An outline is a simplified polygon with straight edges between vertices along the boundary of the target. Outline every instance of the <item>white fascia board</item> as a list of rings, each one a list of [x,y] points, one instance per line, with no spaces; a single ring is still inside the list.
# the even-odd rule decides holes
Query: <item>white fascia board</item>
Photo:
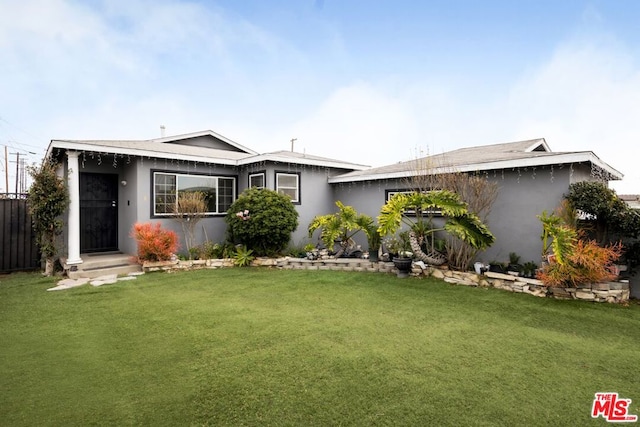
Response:
[[[593,152],[577,152],[575,153],[560,153],[551,155],[510,160],[497,161],[466,165],[455,167],[441,167],[433,168],[430,172],[434,174],[440,174],[454,172],[473,172],[489,170],[512,169],[516,168],[533,167],[575,163],[590,162],[608,172],[617,180],[621,180],[624,175],[620,172],[603,162]],[[337,183],[358,182],[362,181],[406,178],[414,175],[414,170],[409,171],[403,171],[380,174],[370,174],[354,176],[355,177],[344,176],[330,177],[328,183]]]
[[[294,164],[301,164],[313,166],[325,167],[355,170],[365,170],[370,168],[369,166],[328,160],[322,160],[310,158],[291,157],[271,154],[260,154],[262,155],[253,156],[240,159],[237,161],[238,166],[242,166],[265,161],[268,162],[287,163]]]
[[[208,163],[235,166],[238,162],[233,159],[219,158],[161,152],[121,147],[112,147],[88,143],[80,143],[68,141],[53,140],[47,150],[47,157],[51,154],[54,149],[53,145],[55,144],[55,149],[59,149],[113,154],[135,156],[151,158],[169,159],[191,161],[202,163]]]

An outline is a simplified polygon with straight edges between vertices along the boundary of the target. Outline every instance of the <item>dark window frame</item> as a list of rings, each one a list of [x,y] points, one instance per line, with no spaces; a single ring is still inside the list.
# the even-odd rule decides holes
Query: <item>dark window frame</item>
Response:
[[[238,198],[238,176],[231,174],[219,174],[197,173],[186,173],[182,171],[159,169],[150,169],[150,218],[169,218],[174,214],[170,213],[156,213],[156,174],[173,175],[176,179],[176,187],[177,185],[177,177],[182,176],[203,177],[221,179],[229,179],[233,180],[232,188],[233,192],[232,199],[230,205]],[[222,212],[212,212],[204,214],[207,217],[218,217],[226,215],[226,211]],[[216,205],[216,209],[220,208],[220,203],[218,198]],[[218,191],[219,186],[217,186],[215,191]],[[217,192],[217,197],[220,197]]]
[[[386,189],[385,192],[385,199],[384,203],[388,202],[392,196],[399,193],[406,194],[411,194],[417,191],[414,190],[406,189]],[[443,217],[442,211],[438,209],[439,210],[435,210],[427,211],[423,212],[423,215],[438,217]],[[408,210],[404,213],[408,216],[414,217],[416,214],[415,210]],[[427,191],[427,192],[432,191],[436,189]]]
[[[256,188],[267,188],[266,173],[267,172],[263,170],[263,171],[248,173],[247,180],[247,188],[253,188],[251,184],[251,178],[257,176],[262,176],[263,182],[263,186],[261,187],[257,187],[256,185]]]
[[[292,199],[292,203],[296,205],[301,205],[302,201],[302,185],[301,172],[281,171],[276,170],[274,173],[274,190],[280,194],[278,179],[279,175],[288,175],[297,177],[297,200]]]

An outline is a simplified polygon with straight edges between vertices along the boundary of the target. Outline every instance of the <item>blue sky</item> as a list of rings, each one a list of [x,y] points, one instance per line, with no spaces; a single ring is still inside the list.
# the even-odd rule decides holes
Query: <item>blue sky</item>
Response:
[[[65,0],[0,0],[0,145],[7,145],[9,152],[34,152],[27,159],[38,162],[51,139],[145,139],[158,137],[163,124],[170,135],[210,129],[262,153],[290,148],[290,138],[297,138],[295,150],[377,166],[462,147],[544,137],[554,151],[589,150],[626,175],[623,181],[612,186],[620,193],[640,193],[637,140],[640,133],[640,2],[634,0],[490,1],[362,1],[310,0],[289,1]],[[9,163],[9,171],[13,177],[16,164]]]

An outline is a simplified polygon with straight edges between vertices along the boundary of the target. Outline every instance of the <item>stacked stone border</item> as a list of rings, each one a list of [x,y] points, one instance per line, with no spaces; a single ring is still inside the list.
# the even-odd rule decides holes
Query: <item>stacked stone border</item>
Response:
[[[441,279],[450,284],[477,287],[490,287],[518,293],[524,293],[539,297],[550,297],[558,299],[573,299],[597,302],[618,303],[628,302],[630,295],[629,284],[622,282],[611,282],[591,284],[574,288],[559,288],[545,286],[540,280],[498,273],[488,272],[477,274],[473,272],[463,272],[450,270],[445,267],[436,267],[428,266],[420,262],[413,262],[411,275],[417,277],[425,276]],[[300,270],[322,270],[391,273],[398,273],[392,262],[372,262],[366,259],[333,259],[311,260],[300,258],[283,257],[285,258],[256,258],[250,265],[256,267],[272,267],[281,269]],[[219,259],[183,261],[147,262],[143,264],[143,272],[164,271],[170,272],[182,270],[227,268],[235,266],[233,258]]]

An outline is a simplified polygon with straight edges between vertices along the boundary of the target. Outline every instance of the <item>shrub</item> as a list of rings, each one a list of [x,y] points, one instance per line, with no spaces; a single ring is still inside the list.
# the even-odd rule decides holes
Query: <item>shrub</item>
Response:
[[[225,219],[228,225],[229,240],[234,243],[242,244],[253,251],[257,256],[270,256],[281,252],[288,245],[292,232],[298,227],[298,214],[289,197],[268,189],[251,188],[244,191],[231,206]]]
[[[138,243],[138,259],[140,262],[145,261],[164,261],[169,260],[179,247],[177,234],[174,231],[163,229],[159,223],[152,224],[150,223],[136,223],[133,228],[131,235]]]
[[[602,245],[617,240],[621,237],[637,237],[640,232],[640,215],[632,210],[616,193],[613,189],[608,188],[606,184],[601,182],[580,182],[571,184],[569,192],[565,197],[574,209],[581,211],[585,217],[580,224],[583,229],[593,232],[598,243]]]
[[[45,275],[49,276],[53,274],[54,259],[57,251],[56,244],[56,237],[62,233],[63,223],[61,216],[66,210],[69,204],[69,193],[65,181],[56,174],[57,164],[47,157],[39,168],[34,166],[27,168],[33,180],[28,196],[29,211],[32,217],[33,227],[41,253],[45,260]]]
[[[556,262],[546,265],[537,276],[546,285],[552,286],[575,287],[580,285],[605,281],[614,279],[617,275],[614,267],[614,263],[620,256],[622,252],[622,246],[619,244],[600,248],[594,240],[577,240],[571,252],[567,256],[564,263],[560,263]]]
[[[204,216],[207,211],[207,206],[204,193],[197,191],[184,191],[179,193],[173,213],[173,218],[180,223],[183,231],[187,252],[189,255],[189,259],[195,258],[198,252],[195,242],[195,231],[197,224]]]
[[[337,201],[338,212],[332,214],[320,215],[314,217],[308,227],[308,235],[310,239],[316,230],[321,229],[320,237],[323,243],[328,250],[332,250],[335,243],[340,243],[340,248],[336,254],[337,258],[356,245],[352,237],[360,231],[366,233],[368,240],[371,236],[370,231],[375,231],[373,219],[367,215],[358,213],[353,207],[345,205],[339,201]]]
[[[234,264],[239,267],[245,267],[250,265],[255,258],[252,254],[253,254],[253,250],[249,249],[245,245],[240,245],[236,250],[234,258]]]

